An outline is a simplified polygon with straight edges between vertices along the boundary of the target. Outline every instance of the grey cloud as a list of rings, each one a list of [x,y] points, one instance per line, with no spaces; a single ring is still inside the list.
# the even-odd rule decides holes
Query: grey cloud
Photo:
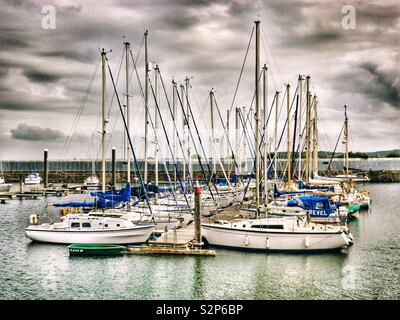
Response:
[[[64,139],[65,135],[61,131],[57,130],[53,130],[49,128],[43,128],[36,126],[31,126],[25,123],[21,123],[23,124],[19,124],[17,128],[10,130],[12,139],[15,139],[33,141],[41,141],[60,140]]]
[[[360,65],[361,69],[366,71],[371,78],[372,79],[364,84],[366,85],[362,88],[366,94],[372,97],[385,102],[396,108],[400,108],[400,83],[398,78],[396,86],[395,81],[395,77],[385,72],[379,71],[377,65],[373,63],[365,63]]]
[[[61,77],[57,75],[44,72],[35,70],[25,70],[24,73],[24,75],[32,81],[35,82],[46,83],[53,82],[57,82],[60,78]]]

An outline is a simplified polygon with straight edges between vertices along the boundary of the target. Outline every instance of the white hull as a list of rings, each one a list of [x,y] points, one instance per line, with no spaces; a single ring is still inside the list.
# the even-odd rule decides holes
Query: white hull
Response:
[[[349,245],[349,240],[347,236],[344,232],[333,233],[301,232],[281,232],[254,230],[243,230],[226,228],[214,225],[202,224],[203,235],[210,245],[241,249],[258,250],[270,251],[269,250],[291,251],[289,250],[298,251],[325,250],[340,249]]]
[[[11,190],[12,186],[11,184],[1,183],[0,184],[0,192],[7,192]]]
[[[40,184],[42,179],[40,178],[36,178],[32,179],[25,179],[24,182],[25,185],[33,185]]]
[[[115,230],[95,231],[69,230],[44,230],[39,227],[31,226],[26,229],[26,236],[32,240],[42,242],[52,243],[69,244],[77,243],[84,244],[119,244],[142,243],[147,241],[154,229],[154,225],[148,225],[144,226],[136,226],[131,228]]]

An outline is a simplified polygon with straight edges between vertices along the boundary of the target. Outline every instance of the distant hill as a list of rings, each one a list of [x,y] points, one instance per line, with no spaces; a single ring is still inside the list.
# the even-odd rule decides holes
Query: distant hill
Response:
[[[400,154],[400,149],[391,149],[393,150],[388,150],[372,152],[368,152],[369,157],[385,157],[389,154],[392,153]]]

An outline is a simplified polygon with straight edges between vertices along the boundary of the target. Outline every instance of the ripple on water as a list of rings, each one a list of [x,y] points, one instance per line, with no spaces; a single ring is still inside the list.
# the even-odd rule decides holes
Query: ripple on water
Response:
[[[371,211],[362,213],[350,225],[356,241],[352,247],[341,253],[307,254],[259,254],[217,249],[217,257],[126,256],[103,258],[70,258],[66,246],[31,243],[25,236],[24,229],[32,212],[43,212],[47,202],[61,201],[58,197],[38,200],[10,201],[7,205],[0,205],[0,238],[2,246],[0,265],[0,299],[7,299],[375,299],[400,299],[399,271],[400,261],[400,222],[396,196],[400,190],[400,184],[369,184],[369,189],[373,199]],[[56,218],[56,213],[49,208],[49,215]]]

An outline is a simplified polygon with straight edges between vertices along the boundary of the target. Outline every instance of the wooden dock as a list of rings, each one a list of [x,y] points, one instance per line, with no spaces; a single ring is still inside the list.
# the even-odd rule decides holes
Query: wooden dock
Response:
[[[149,243],[151,245],[155,245],[167,247],[180,247],[188,245],[194,241],[194,225],[195,224],[191,223],[182,228],[170,230],[161,234],[156,240],[150,240]]]
[[[212,250],[201,249],[201,244],[195,244],[194,227],[194,223],[191,223],[182,228],[170,230],[161,234],[156,240],[150,240],[147,245],[137,246],[129,246],[126,253],[137,254],[146,254],[181,255],[211,256],[215,256],[216,252]]]
[[[161,255],[159,254],[166,255],[186,255],[207,256],[215,256],[215,251],[213,250],[197,249],[199,248],[182,247],[176,248],[170,247],[166,247],[155,245],[148,245],[146,246],[129,246],[127,249],[127,253],[134,254],[150,254]]]

